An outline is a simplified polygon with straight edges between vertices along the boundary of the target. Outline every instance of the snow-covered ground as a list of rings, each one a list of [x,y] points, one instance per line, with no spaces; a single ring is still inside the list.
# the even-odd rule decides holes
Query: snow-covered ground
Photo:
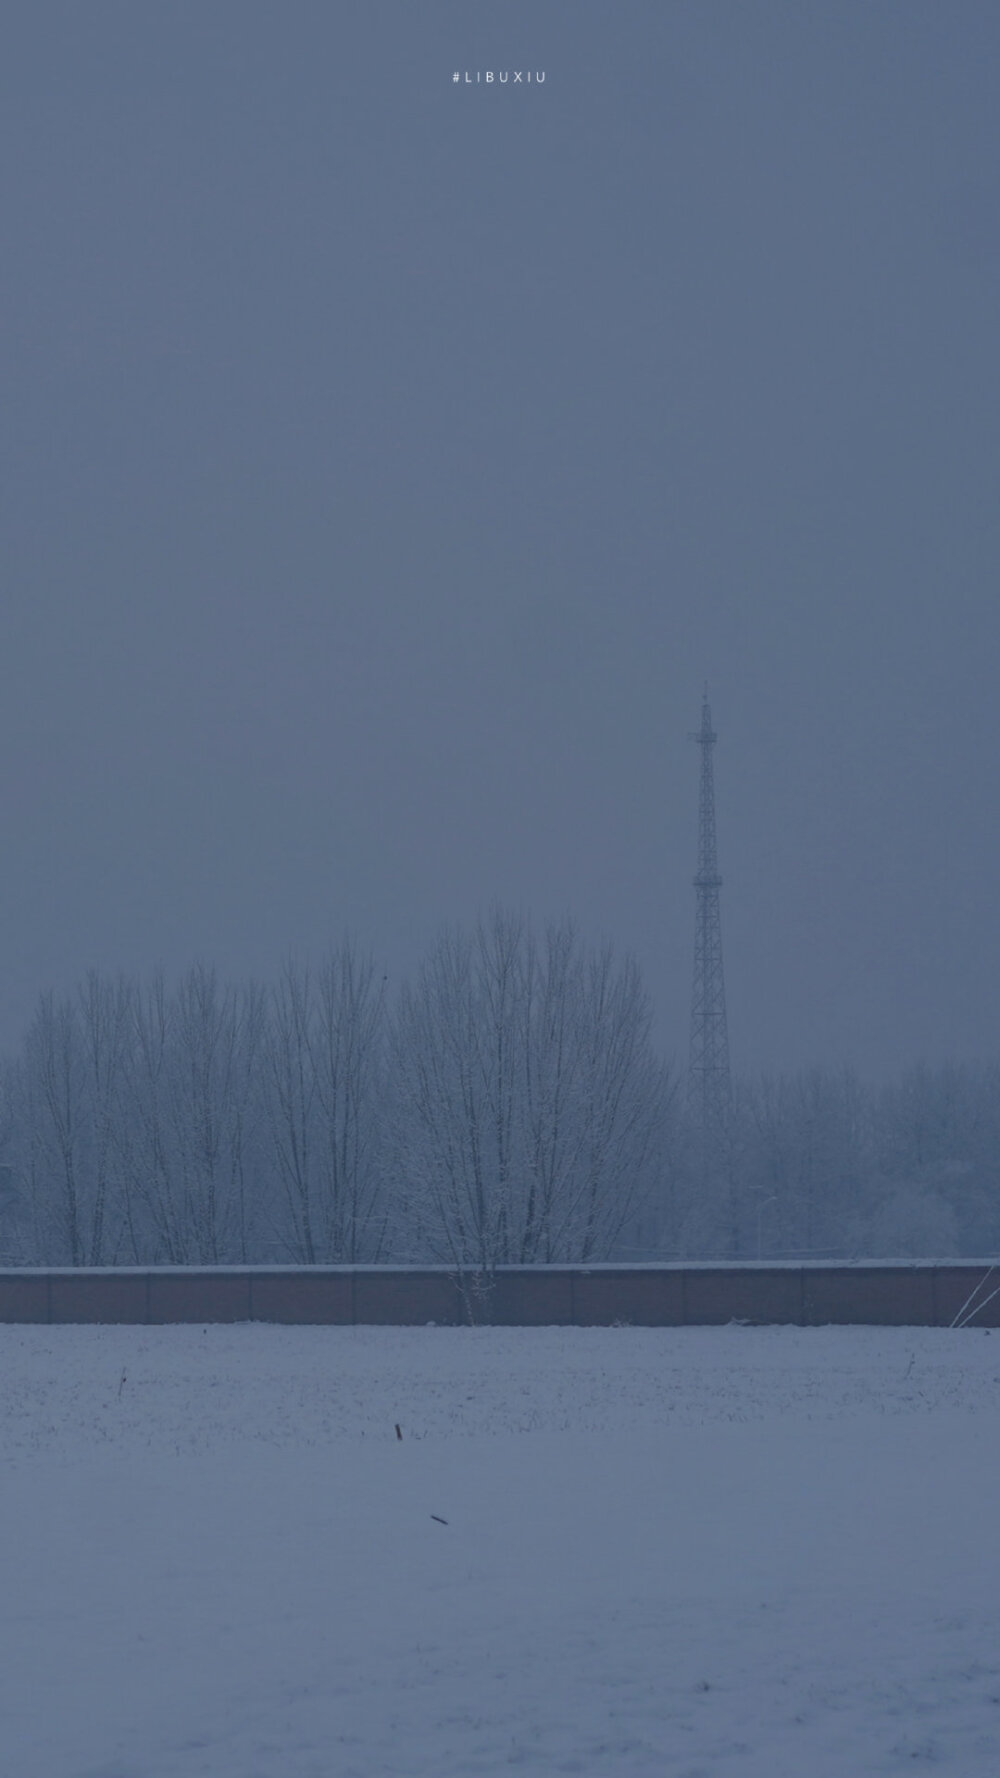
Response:
[[[924,1769],[975,1778],[1000,1774],[1000,1333],[914,1329],[298,1329],[0,1327],[2,1552],[0,1599],[0,1772],[16,1778],[453,1778],[512,1772],[636,1778],[859,1778]]]

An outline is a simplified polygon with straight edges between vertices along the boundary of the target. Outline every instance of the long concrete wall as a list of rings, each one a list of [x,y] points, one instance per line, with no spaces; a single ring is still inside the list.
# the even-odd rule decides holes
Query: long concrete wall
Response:
[[[957,1319],[979,1327],[1000,1327],[1000,1294],[987,1300],[1000,1283],[1000,1260],[943,1263],[826,1265],[680,1265],[502,1268],[485,1291],[444,1268],[331,1268],[29,1269],[0,1271],[0,1322],[59,1324],[100,1323],[220,1323],[254,1321],[290,1324],[462,1325],[473,1321],[501,1325],[719,1325],[734,1322],[812,1326],[832,1324],[951,1326]]]

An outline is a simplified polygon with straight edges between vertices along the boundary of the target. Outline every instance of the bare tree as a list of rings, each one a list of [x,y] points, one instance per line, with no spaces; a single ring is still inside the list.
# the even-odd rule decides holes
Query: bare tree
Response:
[[[122,975],[110,982],[91,970],[79,992],[78,1000],[90,1130],[90,1216],[92,1265],[118,1259],[124,1230],[121,1183],[116,1164],[121,1149],[116,1137],[121,1119],[127,1114],[123,1094],[134,990]]]
[[[220,989],[214,970],[198,965],[184,975],[176,995],[169,1096],[173,1139],[187,1241],[199,1263],[216,1263],[233,1254],[239,1243],[243,1155],[247,1102],[253,1076],[252,1053],[256,1032],[254,995],[231,988]]]
[[[352,942],[346,939],[325,961],[318,976],[312,1055],[319,1122],[320,1203],[324,1253],[328,1259],[351,1264],[379,1259],[384,1240],[385,1209],[380,1200],[385,1058],[385,976],[379,977],[373,958],[360,956]]]
[[[125,1062],[127,1111],[115,1130],[123,1179],[124,1212],[134,1261],[180,1264],[190,1255],[171,1135],[172,1125],[170,1079],[173,1032],[173,1014],[163,976],[159,973],[144,989],[137,988],[133,999],[131,1040]]]
[[[25,1045],[27,1111],[30,1122],[30,1182],[38,1237],[49,1255],[77,1267],[90,1262],[92,1250],[86,1187],[87,1152],[86,1070],[78,1010],[71,1000],[57,1001],[50,992],[42,997]]]
[[[200,965],[187,972],[171,996],[161,976],[131,995],[129,1036],[124,1063],[124,1105],[113,1130],[122,1182],[123,1213],[133,1259],[173,1264],[248,1260],[255,1248],[256,1196],[251,1179],[259,1095],[257,1074],[263,1012],[262,996],[257,988],[220,988],[213,971]]]
[[[381,1243],[379,1211],[379,1145],[383,1059],[384,995],[372,959],[362,959],[347,939],[322,966],[315,984],[308,970],[289,962],[271,998],[264,1050],[264,1091],[271,1151],[281,1191],[282,1217],[275,1215],[275,1232],[292,1256],[303,1263],[348,1263],[377,1258]]]
[[[617,964],[610,949],[587,955],[569,922],[548,931],[543,953],[521,918],[497,909],[470,935],[451,930],[440,938],[415,985],[403,990],[394,1029],[392,1063],[397,1113],[397,1166],[407,1195],[414,1248],[487,1279],[503,1264],[589,1258],[609,1254],[647,1176],[664,1081],[652,1055],[649,1006],[633,963]]]
[[[21,1058],[0,1059],[0,1265],[21,1264],[31,1251],[31,1233],[23,1191],[23,1173],[18,1161],[25,1125],[23,1113],[24,1067]]]
[[[282,1207],[287,1214],[287,1225],[272,1206],[275,1230],[280,1240],[282,1228],[290,1255],[300,1263],[315,1264],[319,1250],[314,1229],[317,1190],[314,1157],[316,1087],[312,1055],[313,994],[309,974],[289,962],[270,1000],[268,1024],[264,1044],[264,1087],[271,1152],[282,1191]]]

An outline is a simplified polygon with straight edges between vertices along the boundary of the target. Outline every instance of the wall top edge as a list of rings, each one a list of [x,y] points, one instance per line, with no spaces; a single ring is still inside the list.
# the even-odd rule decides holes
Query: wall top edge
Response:
[[[496,1267],[496,1276],[572,1275],[583,1276],[740,1272],[761,1274],[788,1273],[828,1273],[878,1271],[932,1272],[936,1270],[973,1270],[982,1272],[1000,1264],[1000,1258],[985,1257],[914,1260],[790,1261],[694,1261],[508,1266]],[[118,1278],[189,1277],[239,1278],[335,1277],[422,1276],[456,1277],[459,1269],[453,1266],[416,1265],[354,1266],[301,1266],[291,1264],[262,1266],[25,1267],[0,1267],[0,1280],[35,1278]]]

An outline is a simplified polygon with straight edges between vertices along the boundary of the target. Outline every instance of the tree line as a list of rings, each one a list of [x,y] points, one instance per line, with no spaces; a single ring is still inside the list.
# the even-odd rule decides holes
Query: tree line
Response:
[[[630,1214],[651,1188],[668,1092],[650,1040],[650,1006],[634,963],[584,945],[568,921],[539,937],[518,916],[497,912],[471,932],[447,931],[391,1005],[378,966],[346,941],[316,971],[290,962],[274,986],[224,984],[209,966],[192,967],[175,986],[91,974],[74,995],[43,995],[20,1052],[4,1068],[0,1142],[0,1256],[5,1262],[80,1265],[150,1264],[443,1262],[483,1274],[502,1264],[597,1258],[613,1251]]]
[[[735,1081],[731,1117],[706,1176],[699,1133],[680,1113],[673,1122],[658,1186],[629,1230],[624,1257],[834,1260],[979,1257],[1000,1254],[1000,1065],[950,1063],[939,1066],[915,1065],[887,1085],[864,1083],[853,1070],[811,1068]]]
[[[92,974],[70,996],[43,995],[20,1049],[0,1070],[0,1264],[91,1265],[443,1263],[481,1277],[501,1265],[658,1258],[943,1257],[1000,1250],[1000,1068],[915,1068],[888,1088],[865,1086],[851,1072],[807,1071],[738,1082],[724,1147],[707,1170],[698,1131],[686,1114],[679,1073],[654,1052],[650,1003],[634,961],[585,943],[568,920],[536,934],[528,921],[498,909],[472,931],[448,930],[436,941],[414,979],[392,995],[377,964],[346,940],[315,970],[290,961],[274,985],[224,983],[210,966],[193,966],[174,984]]]

